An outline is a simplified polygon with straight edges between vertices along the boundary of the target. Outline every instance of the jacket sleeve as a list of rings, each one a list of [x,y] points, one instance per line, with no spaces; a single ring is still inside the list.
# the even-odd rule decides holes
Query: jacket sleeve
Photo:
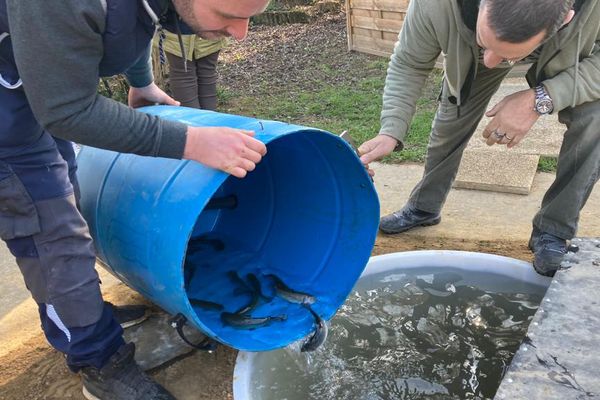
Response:
[[[17,65],[29,103],[38,122],[53,135],[87,145],[118,151],[153,156],[181,158],[185,144],[187,126],[180,123],[162,120],[157,117],[138,112],[126,106],[97,94],[97,87],[99,76],[99,63],[103,56],[103,46],[102,33],[104,29],[105,14],[100,1],[58,0],[37,1],[33,0],[6,0],[13,47]]]
[[[573,107],[588,102],[600,99],[600,58],[600,50],[597,50],[594,54],[580,61],[578,66],[572,66],[561,72],[552,78],[542,82],[553,101],[555,113],[570,106]]]
[[[401,31],[388,67],[383,96],[383,102],[380,134],[384,134],[394,137],[402,144],[415,112],[416,103],[421,94],[426,79],[435,65],[437,58],[441,52],[441,47],[435,35],[431,20],[424,14],[421,0],[411,0]]]
[[[148,86],[154,81],[153,74],[151,56],[152,42],[150,42],[145,51],[134,65],[127,70],[124,74],[131,87],[142,88]]]

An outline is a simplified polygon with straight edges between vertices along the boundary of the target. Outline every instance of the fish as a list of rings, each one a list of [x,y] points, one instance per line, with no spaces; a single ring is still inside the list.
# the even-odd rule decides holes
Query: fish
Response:
[[[262,289],[262,286],[257,276],[253,273],[248,273],[246,277],[252,287],[253,290],[258,293],[260,297],[265,299],[268,300],[272,300],[273,296],[267,296]]]
[[[236,271],[231,270],[227,272],[227,274],[228,278],[234,283],[245,290],[247,292],[252,292],[253,290],[251,286],[249,286],[247,282],[242,279]]]
[[[312,295],[294,290],[288,287],[281,279],[272,274],[266,275],[275,281],[275,295],[291,303],[306,305],[310,305],[316,303],[316,298]]]
[[[210,310],[222,311],[224,309],[223,305],[213,302],[205,300],[193,298],[189,298],[189,301],[191,305],[197,307],[205,309]]]
[[[314,332],[310,337],[301,347],[300,352],[310,352],[314,351],[324,343],[327,337],[328,333],[328,328],[326,322],[307,304],[303,304],[309,311],[313,316],[315,320],[316,328]]]
[[[221,315],[221,320],[226,324],[234,328],[239,329],[244,329],[251,330],[267,326],[276,321],[284,321],[287,319],[287,315],[283,314],[284,315],[261,317],[252,317],[244,314],[240,314],[227,312],[223,312]]]
[[[250,301],[247,305],[244,306],[237,310],[234,314],[240,315],[247,314],[254,310],[258,305],[260,300],[260,296],[258,292],[245,292],[251,296]]]

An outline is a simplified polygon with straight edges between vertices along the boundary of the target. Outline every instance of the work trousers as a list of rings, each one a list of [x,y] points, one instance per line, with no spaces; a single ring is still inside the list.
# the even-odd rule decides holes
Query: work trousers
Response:
[[[184,64],[184,59],[170,53],[166,53],[169,64],[169,84],[173,97],[178,101],[180,101],[182,106],[216,111],[217,101],[217,82],[218,78],[216,70],[218,61],[219,51],[193,61],[187,60],[187,73]]]
[[[561,110],[558,115],[560,122],[567,126],[559,156],[556,179],[544,196],[540,209],[533,219],[533,225],[543,231],[567,240],[576,235],[580,211],[583,207],[600,175],[600,100]],[[452,96],[446,83],[444,82],[438,108],[433,122],[427,154],[424,175],[411,194],[408,203],[417,209],[433,213],[440,213],[457,173],[463,152],[487,109],[491,98],[508,72],[509,68],[499,68],[489,69],[480,64],[478,72],[472,84],[471,94],[466,103],[459,107],[451,102]],[[510,171],[510,166],[504,166],[506,171]]]
[[[38,125],[29,107],[24,91],[20,87],[11,89],[0,85],[0,115],[2,119],[0,126],[0,236],[16,259],[27,287],[38,305],[42,328],[50,344],[67,356],[67,363],[74,372],[85,366],[102,367],[123,343],[121,326],[113,319],[111,307],[103,302],[100,291],[98,275],[95,269],[95,253],[87,225],[77,207],[78,186],[76,175],[76,161],[72,143],[53,137]]]

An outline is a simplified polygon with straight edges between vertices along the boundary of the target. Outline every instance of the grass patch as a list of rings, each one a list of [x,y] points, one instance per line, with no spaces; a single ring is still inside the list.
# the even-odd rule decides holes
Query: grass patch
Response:
[[[220,108],[223,112],[252,116],[257,118],[275,120],[314,127],[338,134],[347,129],[359,145],[376,135],[379,131],[382,98],[387,62],[378,59],[367,66],[374,73],[351,84],[319,82],[318,87],[312,90],[293,89],[276,93],[260,90],[252,96],[241,96],[231,93],[219,97],[221,103]],[[437,71],[429,77],[422,99],[418,101],[416,113],[407,137],[405,150],[389,156],[383,161],[392,162],[423,162],[425,154],[432,121],[437,103],[437,92],[441,79],[441,73]]]
[[[541,156],[539,160],[537,170],[540,172],[549,172],[551,173],[556,172],[557,168],[558,159],[556,157],[542,156]]]

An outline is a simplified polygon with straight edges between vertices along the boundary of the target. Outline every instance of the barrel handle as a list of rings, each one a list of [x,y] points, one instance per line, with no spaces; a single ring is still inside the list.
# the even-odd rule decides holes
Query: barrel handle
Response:
[[[190,346],[194,348],[202,351],[206,351],[209,353],[213,353],[217,347],[217,343],[213,340],[207,337],[201,341],[197,344],[192,343],[185,335],[183,331],[183,326],[187,323],[187,318],[183,314],[179,313],[169,321],[171,326],[176,330],[182,340]]]

